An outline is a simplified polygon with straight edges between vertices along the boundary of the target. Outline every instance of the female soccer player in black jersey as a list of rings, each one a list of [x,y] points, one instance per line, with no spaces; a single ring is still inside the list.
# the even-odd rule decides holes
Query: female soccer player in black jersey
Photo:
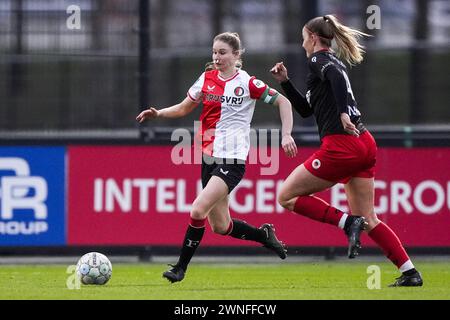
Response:
[[[321,140],[321,148],[290,174],[285,181],[279,194],[278,201],[285,208],[312,219],[337,226],[344,230],[349,240],[348,256],[353,259],[358,253],[360,246],[360,233],[366,229],[370,238],[382,248],[386,255],[398,268],[402,274],[391,286],[421,286],[423,282],[420,273],[416,270],[398,237],[388,226],[378,219],[374,211],[374,172],[376,160],[376,142],[361,121],[361,115],[356,102],[343,60],[350,65],[359,64],[363,59],[363,47],[358,43],[358,39],[366,34],[341,24],[332,14],[312,19],[302,29],[303,44],[308,60],[307,90],[306,97],[300,93],[289,79],[286,67],[280,61],[270,70],[274,77],[281,85],[296,111],[303,117],[315,116]],[[323,200],[312,195],[328,188],[339,182],[345,184],[345,190],[352,215],[343,212],[331,206]],[[336,54],[331,48],[333,39],[337,46]]]

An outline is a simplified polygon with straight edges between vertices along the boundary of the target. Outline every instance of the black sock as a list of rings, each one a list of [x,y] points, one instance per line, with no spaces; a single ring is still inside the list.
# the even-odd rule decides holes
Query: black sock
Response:
[[[416,273],[418,271],[414,268],[411,269],[404,272],[403,273],[404,275],[409,276],[410,276]]]
[[[180,256],[177,265],[181,267],[186,271],[188,265],[196,250],[199,245],[205,231],[205,227],[196,228],[189,225],[184,239],[183,244]]]
[[[235,219],[232,219],[233,223],[233,227],[232,231],[228,235],[239,239],[246,240],[250,240],[258,242],[263,243],[266,237],[266,235],[264,231],[253,226],[249,224],[244,221]]]

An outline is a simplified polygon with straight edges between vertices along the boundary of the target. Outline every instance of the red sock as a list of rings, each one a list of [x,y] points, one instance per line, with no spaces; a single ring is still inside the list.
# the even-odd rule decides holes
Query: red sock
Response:
[[[397,236],[392,229],[382,222],[381,222],[368,233],[369,237],[378,244],[378,246],[382,248],[387,258],[390,260],[400,269],[401,266],[410,259],[403,246],[401,242]]]
[[[294,208],[294,212],[307,217],[314,220],[338,226],[341,219],[344,214],[343,212],[331,206],[323,200],[314,196],[299,196],[295,204]]]
[[[189,225],[195,228],[201,228],[205,227],[206,219],[206,218],[198,220],[199,219],[195,219],[191,217],[190,218]]]

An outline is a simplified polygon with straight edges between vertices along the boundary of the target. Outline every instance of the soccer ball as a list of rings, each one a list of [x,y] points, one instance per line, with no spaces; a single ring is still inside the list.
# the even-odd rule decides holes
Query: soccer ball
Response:
[[[89,284],[102,285],[108,282],[111,277],[112,273],[112,267],[111,263],[108,258],[104,255],[100,253],[96,252],[89,252],[81,257],[78,261],[76,268],[76,273],[82,283],[86,285]]]

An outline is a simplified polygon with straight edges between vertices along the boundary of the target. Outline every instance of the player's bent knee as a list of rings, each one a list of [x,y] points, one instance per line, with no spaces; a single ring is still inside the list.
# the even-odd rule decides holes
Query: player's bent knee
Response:
[[[285,197],[281,194],[278,197],[278,202],[282,207],[291,211],[293,210],[295,203],[295,198],[291,199],[289,199]]]
[[[203,209],[202,211],[201,207],[197,206],[193,206],[190,215],[190,217],[197,220],[201,220],[206,218],[207,216],[207,211]]]
[[[228,227],[223,225],[211,225],[211,230],[215,233],[221,235],[226,235],[228,230]]]

